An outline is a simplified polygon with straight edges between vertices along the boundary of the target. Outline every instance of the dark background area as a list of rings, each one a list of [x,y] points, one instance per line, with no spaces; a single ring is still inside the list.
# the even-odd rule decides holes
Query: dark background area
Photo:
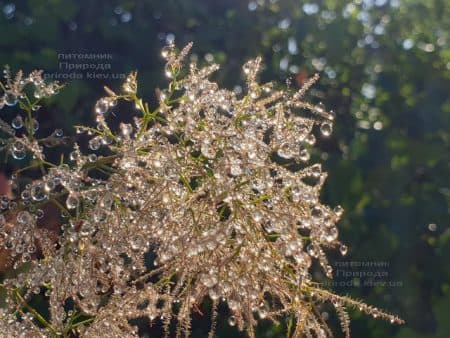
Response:
[[[289,78],[294,88],[317,71],[322,77],[309,96],[312,102],[322,102],[335,111],[337,117],[333,137],[319,142],[320,153],[316,154],[330,174],[322,198],[330,205],[342,205],[346,211],[340,225],[341,239],[350,246],[349,254],[343,259],[335,255],[335,283],[330,285],[336,292],[349,295],[397,314],[406,320],[406,326],[396,327],[352,310],[353,337],[450,338],[450,216],[450,101],[449,97],[450,53],[450,4],[448,0],[308,0],[179,0],[153,1],[25,0],[20,1],[0,1],[0,64],[9,64],[13,70],[43,69],[49,76],[68,84],[39,114],[42,135],[60,127],[69,135],[74,134],[73,124],[93,124],[93,105],[103,93],[103,84],[116,89],[131,70],[139,70],[139,94],[150,102],[155,102],[155,88],[165,85],[160,49],[168,42],[174,41],[180,47],[190,41],[194,42],[193,56],[201,63],[217,62],[223,67],[213,78],[230,89],[242,81],[240,66],[249,59],[262,54],[265,64],[262,80],[275,80],[282,84]],[[209,327],[207,318],[198,318],[194,321],[192,338],[206,337]],[[280,328],[264,323],[259,329],[259,337],[280,337]],[[223,319],[218,326],[218,337],[239,336]],[[117,119],[121,119],[127,113],[117,111]],[[13,113],[2,109],[0,115]]]

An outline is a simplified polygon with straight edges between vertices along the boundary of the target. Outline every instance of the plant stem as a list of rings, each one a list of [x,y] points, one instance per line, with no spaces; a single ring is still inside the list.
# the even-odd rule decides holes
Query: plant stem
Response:
[[[71,330],[78,327],[79,326],[89,323],[95,320],[94,316],[93,318],[89,318],[80,322],[78,322],[72,325],[71,326],[70,330]]]
[[[43,325],[47,328],[52,331],[52,333],[56,334],[56,331],[48,321],[40,314],[33,308],[27,303],[18,290],[14,290],[14,295],[21,305],[25,308]]]

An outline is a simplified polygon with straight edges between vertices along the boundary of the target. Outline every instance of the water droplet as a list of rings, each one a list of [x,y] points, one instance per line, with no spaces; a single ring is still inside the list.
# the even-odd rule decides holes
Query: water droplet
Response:
[[[79,156],[79,153],[76,151],[72,151],[69,155],[69,159],[73,161],[74,161],[78,160]]]
[[[328,122],[323,122],[320,127],[320,130],[323,136],[327,137],[331,135],[333,130],[332,128],[332,124]]]
[[[266,182],[264,180],[260,179],[257,179],[252,182],[252,189],[254,189],[258,191],[259,192],[263,192],[267,187]]]
[[[111,136],[103,136],[105,137],[101,137],[101,141],[103,145],[108,145],[112,144],[114,140],[113,139]]]
[[[297,186],[296,186],[291,189],[291,193],[292,201],[297,203],[298,202],[300,201],[302,195],[302,191],[303,192],[301,188]]]
[[[321,164],[315,164],[310,168],[311,174],[312,176],[316,178],[320,177],[320,176],[322,172]]]
[[[307,247],[307,251],[310,256],[315,258],[319,256],[319,251],[315,245],[313,244],[309,244]]]
[[[7,92],[4,97],[4,101],[7,106],[13,106],[17,104],[18,100],[17,96],[13,93],[11,92]]]
[[[14,159],[16,159],[20,160],[24,158],[25,158],[26,154],[25,147],[20,141],[15,141],[12,145],[11,152]]]
[[[334,120],[336,115],[334,111],[332,110],[330,110],[327,114],[327,118],[332,121]]]
[[[95,222],[100,222],[104,221],[107,217],[108,215],[106,211],[102,209],[98,210],[96,210],[93,215],[93,218]]]
[[[211,300],[215,301],[219,299],[220,297],[220,295],[217,289],[218,288],[211,288],[209,291],[209,295],[211,299]]]
[[[318,219],[322,217],[323,215],[323,213],[320,207],[316,206],[311,210],[311,216],[316,219]]]
[[[23,143],[19,141],[15,141],[12,145],[12,150],[15,151],[20,151],[25,150],[25,147]]]
[[[99,100],[98,100],[95,106],[95,112],[98,114],[102,114],[102,115],[106,113],[110,107],[108,102],[109,101],[103,98]]]
[[[110,98],[107,100],[108,102],[109,107],[113,107],[117,105],[117,100],[112,98]]]
[[[30,193],[31,197],[34,201],[39,202],[45,199],[47,196],[45,192],[43,183],[39,183],[34,185],[30,188]]]
[[[23,150],[13,150],[11,154],[12,154],[13,158],[17,160],[21,160],[25,158],[26,154],[27,153]]]
[[[263,218],[263,214],[259,211],[255,211],[252,216],[252,217],[254,221],[259,223]]]
[[[0,209],[3,210],[7,209],[9,205],[10,201],[8,197],[4,195],[2,196],[0,196]]]
[[[31,257],[30,254],[26,253],[23,253],[21,259],[22,262],[25,263],[31,261]]]
[[[33,119],[32,122],[32,129],[33,131],[37,131],[39,128],[39,122],[35,119]]]
[[[21,198],[26,201],[27,200],[30,198],[30,194],[29,190],[23,190],[21,193]]]
[[[208,288],[210,288],[217,284],[217,278],[213,275],[209,274],[205,276],[202,279],[203,284]]]
[[[17,216],[17,221],[22,224],[29,225],[30,225],[33,223],[34,219],[32,215],[27,211],[20,211]]]
[[[232,164],[230,167],[230,174],[233,176],[238,176],[242,174],[242,169],[240,165],[238,164]]]
[[[174,70],[172,66],[173,65],[167,64],[166,64],[164,69],[164,73],[165,75],[168,79],[172,79],[174,75]],[[162,100],[164,100],[163,98]]]
[[[11,124],[14,129],[19,129],[23,127],[23,120],[21,116],[19,115],[18,115],[12,120]]]
[[[333,210],[337,217],[343,216],[342,215],[344,211],[343,207],[339,205],[337,206],[336,206]]]
[[[325,112],[325,105],[321,102],[315,106],[314,110],[318,113],[320,114]]]
[[[102,143],[101,138],[97,136],[98,137],[93,138],[90,140],[89,141],[89,148],[94,151],[99,149],[101,147]]]
[[[314,135],[313,134],[310,134],[305,138],[305,142],[310,145],[314,145],[316,141],[316,139]]]
[[[49,181],[45,182],[44,188],[46,192],[51,192],[55,187],[56,186],[53,180],[47,180]]]
[[[44,215],[44,211],[41,209],[37,209],[35,215],[36,213],[36,217],[39,219],[43,218]]]
[[[281,158],[289,159],[293,157],[294,155],[291,147],[289,143],[283,143],[279,148],[277,151],[278,156],[283,157]]]
[[[170,93],[169,91],[165,89],[166,90],[161,90],[159,93],[159,100],[162,102],[166,100],[170,97]]]
[[[324,235],[325,239],[327,242],[331,242],[338,238],[338,231],[336,227],[333,227],[331,228],[326,229]]]
[[[170,55],[173,49],[173,46],[172,45],[168,45],[164,47],[163,47],[161,51],[161,55],[164,59],[168,59],[168,58]]]
[[[129,124],[121,123],[120,126],[121,134],[126,138],[128,138],[131,134],[133,132],[133,128],[131,124]]]
[[[57,137],[62,137],[63,135],[63,130],[61,129],[57,129],[54,131],[54,135]]]
[[[37,86],[34,92],[34,97],[37,99],[39,99],[45,96],[45,94],[42,88],[38,87]]]
[[[203,155],[207,158],[211,159],[215,157],[216,155],[216,153],[214,149],[209,142],[203,142],[201,146],[201,151]]]
[[[169,194],[166,193],[162,195],[162,202],[166,204],[170,202],[171,200],[171,198]]]
[[[236,318],[234,316],[230,316],[230,318],[228,320],[228,324],[231,326],[235,326],[236,324]]]
[[[300,160],[305,162],[309,160],[310,159],[310,155],[307,149],[305,148],[303,149],[301,149],[299,155]]]
[[[67,197],[66,201],[66,205],[68,209],[74,209],[78,207],[79,205],[79,199],[76,195],[72,194],[71,194]]]
[[[345,256],[346,255],[348,251],[348,247],[346,245],[342,244],[339,249],[341,254],[341,255]]]
[[[431,223],[428,225],[428,229],[433,232],[437,230],[437,225],[435,223]]]
[[[260,309],[259,311],[258,309],[258,314],[261,319],[265,319],[267,317],[268,313],[266,309]]]

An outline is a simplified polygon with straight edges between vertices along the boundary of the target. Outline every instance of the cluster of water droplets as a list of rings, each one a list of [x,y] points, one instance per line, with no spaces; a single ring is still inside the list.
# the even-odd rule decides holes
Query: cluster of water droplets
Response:
[[[0,227],[1,231],[0,242],[0,246],[9,251],[14,262],[14,266],[17,267],[24,263],[31,261],[32,257],[36,252],[36,237],[40,237],[36,229],[36,222],[37,218],[43,217],[43,211],[39,209],[33,214],[25,210],[18,211],[11,219],[7,218],[2,214],[0,217]]]
[[[51,96],[57,94],[60,86],[57,82],[46,83],[42,77],[42,71],[34,71],[30,73],[28,77],[24,77],[21,71],[18,72],[16,76],[13,77],[9,68],[10,67],[5,67],[3,72],[6,83],[4,86],[5,90],[3,94],[0,98],[0,109],[4,107],[5,105],[11,107],[15,106],[19,101],[19,99],[24,98],[24,89],[27,85],[31,85],[33,89],[33,94],[36,99],[39,99]]]

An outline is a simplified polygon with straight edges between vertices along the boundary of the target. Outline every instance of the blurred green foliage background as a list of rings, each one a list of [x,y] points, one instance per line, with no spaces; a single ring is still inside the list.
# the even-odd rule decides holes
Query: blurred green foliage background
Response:
[[[342,240],[350,245],[350,252],[344,259],[337,256],[334,289],[398,314],[408,322],[402,327],[395,327],[352,311],[353,337],[450,338],[450,100],[449,96],[450,60],[450,2],[446,0],[170,0],[163,1],[139,0],[23,0],[19,1],[0,1],[0,64],[9,64],[13,70],[44,69],[48,74],[67,83],[66,89],[39,114],[43,133],[61,127],[69,134],[74,134],[73,124],[92,123],[94,101],[103,94],[103,84],[113,88],[121,83],[123,75],[136,68],[139,72],[140,94],[150,102],[155,100],[154,89],[165,85],[160,48],[173,40],[179,46],[194,40],[194,56],[200,63],[217,62],[223,66],[215,79],[230,88],[241,81],[240,64],[260,54],[265,60],[264,80],[290,81],[292,87],[299,86],[316,71],[322,75],[319,83],[310,94],[310,99],[333,108],[337,116],[334,136],[319,142],[321,161],[330,174],[322,200],[332,205],[341,204],[347,212],[340,224]],[[206,337],[209,327],[207,318],[196,318],[192,337]],[[259,337],[281,337],[280,327],[263,324],[259,329]],[[110,64],[111,69],[69,70],[69,64],[93,64]],[[66,59],[66,54],[110,55],[107,59],[84,60]],[[226,322],[219,322],[218,337],[239,336]],[[352,278],[369,271],[382,278]],[[363,263],[362,267],[349,266],[349,262]],[[76,73],[79,80],[66,79]],[[98,74],[96,79],[89,78],[93,73]]]

